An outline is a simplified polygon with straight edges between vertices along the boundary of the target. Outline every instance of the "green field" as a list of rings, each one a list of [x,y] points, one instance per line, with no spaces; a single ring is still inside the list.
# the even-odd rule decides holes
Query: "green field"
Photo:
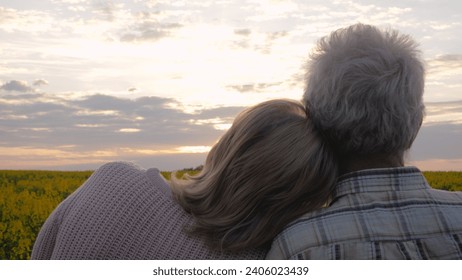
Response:
[[[33,244],[42,224],[57,205],[65,198],[81,185],[92,173],[91,171],[77,172],[42,171],[0,171],[0,259],[29,259]],[[462,191],[462,172],[423,172],[431,186],[435,188],[453,191]],[[163,172],[164,177],[169,178],[170,172]]]

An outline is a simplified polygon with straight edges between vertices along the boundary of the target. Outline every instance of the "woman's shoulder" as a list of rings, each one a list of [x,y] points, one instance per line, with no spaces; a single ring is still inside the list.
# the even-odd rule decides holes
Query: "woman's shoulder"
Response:
[[[176,211],[179,206],[171,198],[168,193],[169,186],[156,169],[145,169],[131,162],[109,162],[98,168],[83,185],[78,189],[74,195],[75,199],[72,202],[72,208],[79,213],[89,213],[96,216],[107,216],[109,212],[111,217],[116,217],[119,221],[140,215],[139,211],[159,217],[167,210]]]
[[[102,165],[98,168],[95,171],[93,175],[100,175],[98,176],[107,175],[120,174],[121,172],[126,173],[144,173],[145,171],[144,169],[137,165],[131,162],[120,161],[117,161],[113,162],[109,162]]]
[[[160,173],[160,171],[156,168],[145,169],[131,162],[123,162],[120,161],[116,162],[109,162],[99,167],[84,184],[84,188],[113,189],[111,190],[119,189],[136,191],[140,191],[140,187],[143,190],[142,186],[158,189],[165,193],[165,188],[169,188],[167,183]]]

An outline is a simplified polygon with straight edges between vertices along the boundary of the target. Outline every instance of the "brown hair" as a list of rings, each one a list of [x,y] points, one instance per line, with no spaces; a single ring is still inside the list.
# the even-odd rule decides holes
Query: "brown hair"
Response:
[[[270,245],[273,238],[289,223],[303,214],[323,206],[329,198],[337,176],[337,166],[333,154],[314,130],[303,106],[298,102],[286,100],[271,100],[247,109],[238,115],[232,126],[213,147],[209,153],[202,171],[197,176],[187,176],[183,181],[172,176],[171,186],[174,194],[181,206],[194,217],[195,223],[190,229],[192,233],[202,235],[213,248],[235,251],[253,247],[262,247]]]

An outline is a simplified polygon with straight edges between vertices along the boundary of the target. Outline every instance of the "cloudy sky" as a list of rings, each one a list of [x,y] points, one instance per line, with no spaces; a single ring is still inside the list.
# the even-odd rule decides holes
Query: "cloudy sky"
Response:
[[[112,160],[131,160],[145,167],[155,166],[167,170],[200,165],[208,149],[229,126],[236,114],[246,106],[272,98],[301,98],[303,87],[304,63],[310,50],[318,39],[336,29],[360,22],[376,25],[383,28],[393,28],[412,35],[420,44],[427,65],[426,93],[427,116],[418,138],[408,157],[408,162],[425,170],[462,170],[462,35],[462,2],[445,0],[405,0],[395,1],[261,0],[219,1],[197,0],[118,1],[104,0],[0,0],[0,169],[90,169]]]

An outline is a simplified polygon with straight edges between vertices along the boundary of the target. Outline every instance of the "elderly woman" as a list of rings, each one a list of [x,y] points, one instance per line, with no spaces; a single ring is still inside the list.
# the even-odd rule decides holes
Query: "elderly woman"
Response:
[[[59,205],[44,224],[34,246],[32,254],[33,259],[263,259],[273,238],[289,223],[306,212],[322,207],[329,198],[335,179],[337,169],[333,155],[314,130],[304,108],[300,103],[286,100],[274,100],[259,104],[244,111],[235,120],[232,126],[214,146],[208,155],[203,170],[197,175],[180,180],[173,178],[171,182],[166,182],[156,168],[145,170],[128,163],[112,163],[102,166],[82,186]]]

